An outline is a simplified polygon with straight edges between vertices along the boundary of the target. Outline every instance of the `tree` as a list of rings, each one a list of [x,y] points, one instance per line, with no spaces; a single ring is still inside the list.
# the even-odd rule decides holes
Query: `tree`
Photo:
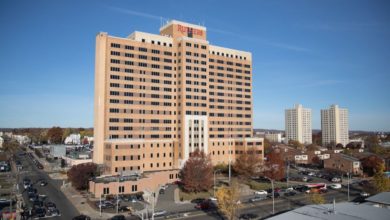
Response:
[[[50,129],[49,129],[47,133],[47,137],[51,144],[61,144],[63,139],[62,140],[63,134],[63,129],[59,127],[54,127]]]
[[[376,171],[374,175],[374,184],[377,192],[381,192],[388,191],[390,190],[390,180],[386,175],[384,172],[385,166],[384,168],[384,163],[381,163],[377,169],[374,171]]]
[[[65,168],[66,166],[66,161],[63,159],[61,159],[61,168]]]
[[[218,207],[221,212],[225,215],[226,215],[227,219],[231,220],[235,219],[236,213],[240,205],[239,196],[240,198],[240,189],[239,184],[237,181],[233,181],[231,185],[229,186],[223,186],[218,189],[216,193],[216,197],[218,202]]]
[[[249,178],[253,176],[258,176],[261,170],[262,160],[262,159],[258,153],[257,155],[254,148],[251,149],[247,151],[245,151],[237,158],[233,166],[234,171],[238,173],[241,176],[245,178]]]
[[[270,141],[266,138],[264,138],[264,153],[267,154],[272,151],[272,145]]]
[[[70,128],[66,128],[63,130],[62,139],[63,140],[67,139],[65,138],[68,137],[71,133],[72,135],[72,129]]]
[[[3,144],[2,148],[4,152],[6,152],[8,156],[12,157],[12,156],[17,150],[20,145],[19,144],[16,140],[8,140],[6,139]]]
[[[343,144],[339,143],[336,145],[336,148],[343,148],[344,147]]]
[[[322,162],[320,158],[316,155],[316,157],[315,155],[312,159],[312,164],[319,166],[322,165]]]
[[[312,193],[310,199],[312,203],[317,204],[323,204],[325,203],[325,199],[321,194],[317,193]]]
[[[315,144],[311,144],[309,145],[305,148],[309,151],[315,151],[319,150],[319,147]]]
[[[375,170],[378,170],[383,162],[383,160],[379,157],[375,155],[370,155],[370,156],[363,158],[360,160],[363,168],[363,172],[369,175],[369,176],[373,176],[375,172]]]
[[[301,150],[305,149],[304,148],[304,145],[298,141],[294,140],[289,140],[288,144],[289,142],[289,146],[290,145],[295,148]]]
[[[94,163],[82,163],[84,164],[75,165],[71,167],[67,174],[68,178],[74,187],[78,190],[83,190],[88,189],[90,179],[97,176],[98,174],[98,168],[96,164]]]
[[[190,192],[194,192],[207,191],[212,187],[213,183],[213,168],[210,157],[206,155],[203,151],[195,150],[197,151],[192,152],[189,159],[186,162],[180,173],[181,178],[183,183],[183,187],[185,191]]]
[[[285,166],[283,158],[281,153],[275,150],[268,154],[267,156],[267,160],[265,164],[264,173],[265,176],[271,179],[276,180],[281,180],[285,175]]]
[[[312,140],[313,144],[315,144],[319,146],[323,145],[322,144],[322,132],[317,132],[319,133],[313,133],[312,136]]]

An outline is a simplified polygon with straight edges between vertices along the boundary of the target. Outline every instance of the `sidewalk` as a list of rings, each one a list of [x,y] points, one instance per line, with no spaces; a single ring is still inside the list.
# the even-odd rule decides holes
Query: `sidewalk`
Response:
[[[67,184],[63,186],[62,185],[61,190],[71,203],[76,207],[80,214],[83,214],[88,216],[92,219],[107,219],[112,217],[116,214],[106,213],[102,212],[102,216],[100,216],[100,212],[92,208],[88,203],[87,198],[84,197],[86,196],[81,195],[79,191],[75,190],[74,188]]]

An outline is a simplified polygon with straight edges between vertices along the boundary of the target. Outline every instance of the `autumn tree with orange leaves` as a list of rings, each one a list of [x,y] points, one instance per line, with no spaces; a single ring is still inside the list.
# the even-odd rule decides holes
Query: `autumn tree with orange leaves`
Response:
[[[279,150],[275,150],[273,151],[267,155],[267,160],[265,163],[264,172],[264,176],[265,176],[273,180],[280,180],[285,177],[285,166],[284,161],[282,155]]]
[[[180,176],[183,183],[183,189],[188,192],[197,192],[206,191],[212,188],[213,182],[213,168],[210,157],[202,151],[197,150],[192,152],[189,158],[180,172]]]
[[[262,154],[257,154],[254,148],[250,149],[249,149],[238,156],[233,166],[234,171],[240,176],[245,178],[249,178],[254,176],[258,176],[261,171],[262,160],[261,155]]]

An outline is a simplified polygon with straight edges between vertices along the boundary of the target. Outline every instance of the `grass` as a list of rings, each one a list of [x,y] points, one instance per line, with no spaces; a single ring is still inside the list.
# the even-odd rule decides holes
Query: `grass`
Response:
[[[250,180],[246,183],[251,189],[256,190],[266,190],[272,188],[272,186],[270,182],[259,182],[252,180]],[[281,188],[286,186],[286,183],[280,182],[275,182],[274,185],[275,188]]]
[[[197,198],[208,198],[213,196],[213,190],[210,190],[205,192],[191,193],[185,192],[180,189],[179,193],[179,197],[181,201],[190,201]]]

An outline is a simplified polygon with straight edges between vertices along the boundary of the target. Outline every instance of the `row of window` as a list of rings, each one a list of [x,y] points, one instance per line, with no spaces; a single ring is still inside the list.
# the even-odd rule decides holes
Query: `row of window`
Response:
[[[218,60],[217,58],[216,63],[220,64],[224,64],[225,62],[225,61],[222,60]],[[226,60],[226,64],[232,66],[234,65],[234,62],[228,61],[227,62]],[[242,67],[242,63],[235,63],[236,66],[241,67]],[[246,68],[250,68],[251,66],[248,64],[244,64],[245,69]],[[210,58],[209,61],[210,62],[215,62],[215,59]]]

